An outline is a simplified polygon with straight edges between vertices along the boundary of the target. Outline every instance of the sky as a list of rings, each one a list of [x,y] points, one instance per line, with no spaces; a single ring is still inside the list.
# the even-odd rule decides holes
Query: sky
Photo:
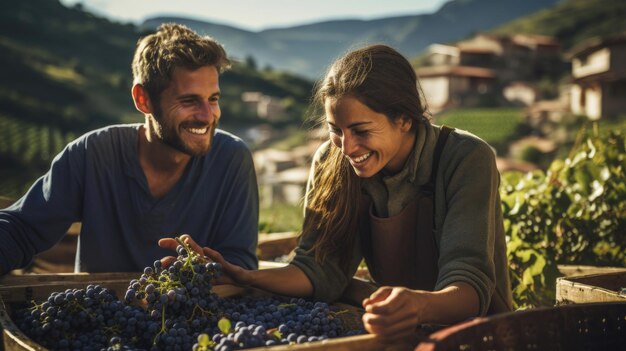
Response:
[[[297,0],[224,0],[220,1],[200,0],[60,0],[65,5],[72,5],[79,2],[90,12],[121,22],[132,22],[139,25],[146,18],[164,15],[174,15],[216,23],[230,25],[243,29],[254,31],[271,28],[281,27],[318,22],[331,19],[370,19],[404,15],[410,15],[436,12],[447,0],[316,0],[309,1]]]

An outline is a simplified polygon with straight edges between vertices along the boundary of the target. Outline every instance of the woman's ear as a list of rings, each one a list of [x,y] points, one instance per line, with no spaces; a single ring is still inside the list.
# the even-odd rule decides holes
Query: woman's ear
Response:
[[[413,119],[407,117],[403,115],[395,121],[400,128],[402,132],[407,132],[411,130],[413,123]]]
[[[144,87],[140,84],[134,84],[131,91],[134,103],[137,110],[145,114],[151,114],[153,110],[152,108],[150,99],[148,94]]]

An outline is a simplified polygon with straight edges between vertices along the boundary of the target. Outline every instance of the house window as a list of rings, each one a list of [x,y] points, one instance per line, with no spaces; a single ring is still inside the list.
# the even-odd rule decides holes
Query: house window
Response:
[[[579,106],[580,105],[583,109],[586,105],[586,98],[587,90],[585,87],[581,87],[580,98]]]

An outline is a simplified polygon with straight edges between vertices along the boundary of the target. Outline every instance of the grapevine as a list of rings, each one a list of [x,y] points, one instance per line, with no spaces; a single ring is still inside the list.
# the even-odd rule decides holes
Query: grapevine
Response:
[[[555,281],[559,274],[557,264],[607,266],[625,266],[626,260],[626,138],[618,131],[612,131],[604,135],[582,130],[579,136],[579,141],[572,149],[568,158],[554,161],[546,172],[536,171],[524,175],[517,173],[507,173],[503,175],[501,192],[511,280],[516,307],[521,308],[550,305],[554,303]]]

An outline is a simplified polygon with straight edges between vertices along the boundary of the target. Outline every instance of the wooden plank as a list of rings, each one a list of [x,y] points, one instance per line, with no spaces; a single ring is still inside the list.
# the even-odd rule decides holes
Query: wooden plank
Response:
[[[277,262],[271,261],[259,260],[259,269],[281,268],[288,265],[288,263],[284,262]]]
[[[15,275],[9,275],[0,277],[0,291],[3,289],[10,289],[17,286],[45,284],[53,282],[80,282],[88,284],[93,280],[102,281],[114,281],[126,279],[127,282],[141,275],[139,272],[115,272],[111,273],[71,273],[49,274],[37,274]]]
[[[0,298],[6,303],[10,303],[34,300],[42,300],[46,298],[53,292],[62,291],[68,288],[83,288],[90,284],[98,284],[114,290],[119,298],[125,291],[130,280],[139,276],[141,273],[98,273],[94,274],[82,273],[76,274],[35,274],[8,276],[0,278]]]
[[[0,297],[7,303],[28,301],[32,299],[37,300],[41,300],[47,298],[52,292],[61,291],[70,288],[84,288],[90,284],[95,284],[104,286],[115,291],[118,298],[122,297],[128,287],[130,280],[135,279],[141,275],[141,273],[80,273],[76,274],[58,274],[11,276],[0,278]],[[248,289],[232,285],[219,285],[213,287],[213,291],[222,296],[232,296],[246,292]]]
[[[81,222],[74,222],[67,231],[67,234],[65,235],[72,236],[78,236],[80,232],[82,226]]]
[[[599,302],[610,302],[615,301],[622,302],[626,302],[626,295],[620,294],[620,290],[626,286],[626,271],[617,271],[608,273],[584,275],[585,276],[557,278],[556,297],[556,304],[563,304]]]
[[[300,236],[298,232],[276,232],[274,233],[259,233],[258,238],[258,242],[261,243],[278,241],[283,240],[291,240],[296,239]]]
[[[299,237],[298,233],[294,232],[285,232],[283,233],[273,233],[269,234],[263,233],[259,234],[257,250],[257,256],[262,260],[271,260],[278,257],[289,254],[297,246]]]
[[[566,277],[580,276],[583,275],[596,274],[626,271],[626,267],[603,267],[597,266],[575,265],[558,265],[558,269],[560,273]]]
[[[329,350],[340,351],[383,351],[412,350],[418,344],[420,340],[424,340],[425,336],[418,334],[418,336],[397,340],[392,343],[385,343],[371,334],[366,334],[357,336],[329,339],[318,342],[293,345],[282,345],[271,347],[270,349],[276,351],[291,351],[295,350],[318,351],[325,351]],[[268,348],[255,348],[249,350],[254,351],[268,350]]]

